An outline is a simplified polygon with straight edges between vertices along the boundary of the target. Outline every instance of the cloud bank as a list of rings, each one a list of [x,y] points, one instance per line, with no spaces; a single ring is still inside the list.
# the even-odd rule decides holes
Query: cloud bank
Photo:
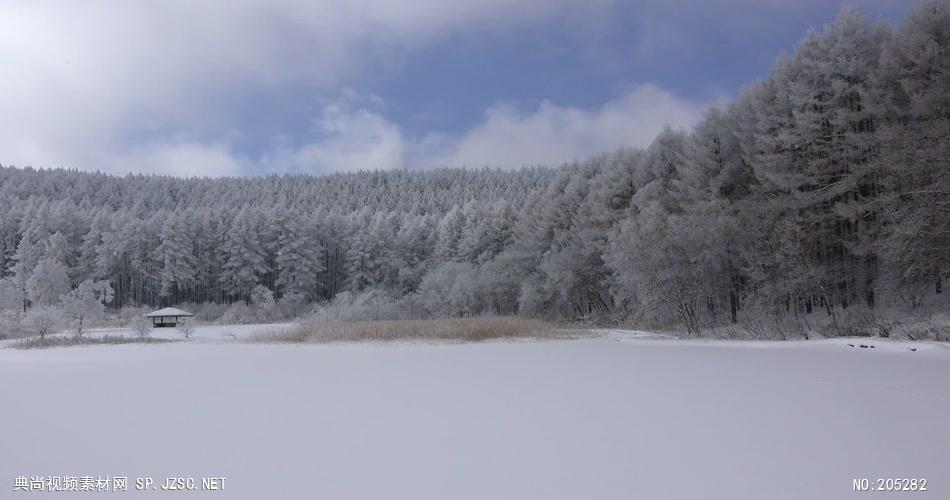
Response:
[[[368,72],[381,71],[414,51],[450,42],[462,32],[481,40],[502,37],[543,23],[605,33],[613,13],[633,12],[664,21],[655,31],[644,30],[638,53],[671,50],[666,46],[682,38],[668,22],[696,10],[653,0],[387,0],[339,2],[328,0],[234,0],[135,2],[65,1],[0,3],[0,59],[4,64],[4,78],[0,79],[0,118],[6,124],[0,138],[0,161],[5,165],[78,168],[116,173],[143,172],[177,175],[249,175],[271,172],[326,172],[395,167],[553,165],[623,146],[646,144],[663,126],[686,127],[696,122],[706,104],[649,83],[632,86],[607,102],[580,107],[547,99],[535,105],[513,105],[502,94],[469,129],[445,133],[435,130],[410,133],[389,113],[382,98],[346,90],[346,86]],[[246,146],[247,121],[256,119],[253,110],[266,110],[289,95],[317,105],[306,112],[313,126],[289,140],[276,137],[256,141],[265,144],[250,152]],[[718,5],[736,9],[756,3],[742,0],[723,0],[699,9],[708,15]],[[793,9],[776,0],[769,9]]]
[[[433,156],[423,161],[424,165],[447,165],[492,166],[508,168],[526,165],[554,165],[627,146],[645,146],[666,126],[687,129],[699,120],[706,105],[678,97],[651,84],[634,87],[618,99],[609,102],[595,110],[586,110],[544,101],[536,111],[525,113],[513,107],[499,104],[486,111],[483,123],[459,138],[449,141],[447,154]]]
[[[594,110],[586,110],[545,101],[535,110],[524,111],[502,102],[486,110],[481,123],[457,137],[433,132],[417,139],[406,136],[396,124],[386,119],[378,104],[366,107],[352,108],[353,95],[326,106],[317,125],[320,130],[329,134],[325,139],[311,142],[295,149],[284,149],[271,158],[264,159],[261,166],[263,170],[305,172],[350,171],[363,169],[412,168],[428,168],[440,166],[494,167],[509,168],[538,165],[550,166],[627,146],[645,146],[666,126],[685,129],[697,123],[707,105],[678,97],[651,84],[644,84],[632,88],[622,96]]]

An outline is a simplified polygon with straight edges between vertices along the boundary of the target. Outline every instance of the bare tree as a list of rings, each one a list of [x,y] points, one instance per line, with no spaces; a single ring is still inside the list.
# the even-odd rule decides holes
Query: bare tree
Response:
[[[76,337],[82,336],[84,324],[87,319],[96,319],[102,316],[104,312],[104,305],[113,300],[113,290],[107,281],[99,281],[85,280],[75,289],[63,296],[62,301],[62,306],[65,313],[76,322]]]
[[[137,317],[130,322],[129,327],[138,337],[143,339],[148,336],[150,332],[152,327],[151,322],[147,318],[143,317]]]
[[[59,332],[63,328],[65,321],[61,310],[51,306],[38,306],[31,309],[25,316],[25,324],[43,340],[47,334]]]
[[[178,331],[186,338],[184,339],[190,339],[194,332],[194,326],[191,320],[186,318],[183,318],[179,320],[177,327]]]

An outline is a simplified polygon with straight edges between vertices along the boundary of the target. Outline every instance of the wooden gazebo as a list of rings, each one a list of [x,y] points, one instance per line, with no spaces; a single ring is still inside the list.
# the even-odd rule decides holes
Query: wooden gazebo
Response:
[[[146,314],[145,317],[151,319],[154,327],[156,328],[163,327],[176,327],[181,318],[189,318],[195,316],[191,313],[175,308],[170,307]]]

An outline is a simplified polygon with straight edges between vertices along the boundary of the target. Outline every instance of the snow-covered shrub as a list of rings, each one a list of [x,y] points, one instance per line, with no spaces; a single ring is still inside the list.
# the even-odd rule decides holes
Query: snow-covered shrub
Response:
[[[272,290],[262,285],[258,285],[251,291],[251,303],[258,307],[270,307],[275,303],[274,294]]]
[[[229,304],[209,303],[199,304],[188,303],[182,304],[179,307],[195,314],[194,320],[207,323],[215,323],[219,321],[221,317],[229,308]]]
[[[63,312],[58,308],[51,306],[35,306],[28,311],[24,317],[24,322],[28,330],[35,335],[39,335],[41,339],[51,333],[58,333],[65,325],[65,318]]]
[[[418,302],[424,309],[427,317],[435,317],[458,316],[458,310],[464,306],[465,301],[463,297],[466,293],[465,286],[458,286],[459,281],[468,279],[472,269],[472,265],[466,263],[450,262],[438,267],[426,274],[419,286],[417,293]]]
[[[282,295],[276,304],[272,305],[275,317],[282,320],[293,319],[309,311],[306,297],[302,293],[291,291]]]
[[[481,265],[453,262],[437,267],[424,277],[410,303],[414,306],[412,317],[455,317],[474,316],[486,314],[512,314],[518,312],[518,286],[511,280],[505,265],[493,261]],[[421,312],[416,306],[421,307]]]
[[[852,306],[835,312],[834,315],[827,317],[827,325],[821,329],[821,333],[827,337],[840,336],[871,336],[877,334],[877,318],[874,310],[863,305],[859,304],[853,304]]]
[[[84,280],[79,286],[63,296],[61,300],[61,306],[68,318],[72,320],[75,327],[76,336],[82,336],[84,326],[88,326],[88,322],[100,319],[105,313],[105,304],[112,301],[114,292],[108,281],[102,281]]]
[[[234,303],[219,318],[218,323],[227,324],[244,324],[266,322],[269,318],[269,311],[264,307],[250,306],[243,303]]]
[[[395,319],[402,316],[402,312],[398,303],[385,291],[374,289],[370,289],[358,294],[346,292],[340,294],[328,304],[316,308],[311,318],[316,321],[348,321],[382,319]]]
[[[22,320],[24,315],[15,311],[0,311],[0,339],[11,338],[17,338],[29,335],[29,332],[26,330]]]

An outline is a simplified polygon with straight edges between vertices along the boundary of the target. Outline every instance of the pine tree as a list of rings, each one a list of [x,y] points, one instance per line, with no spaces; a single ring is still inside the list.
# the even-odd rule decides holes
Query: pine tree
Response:
[[[374,253],[375,246],[369,228],[369,211],[365,210],[355,215],[348,242],[346,255],[347,289],[354,292],[360,291],[374,284],[378,273],[378,265]]]
[[[250,294],[254,287],[260,283],[259,276],[266,271],[262,247],[257,237],[259,229],[255,223],[254,216],[247,208],[243,208],[236,215],[227,234],[222,250],[225,256],[219,280],[227,295],[249,302]]]
[[[874,305],[876,262],[873,250],[878,218],[871,208],[880,188],[871,161],[875,154],[873,145],[874,117],[866,101],[872,89],[871,72],[875,70],[881,49],[888,36],[886,29],[869,24],[857,10],[846,8],[825,33],[810,32],[791,58],[782,62],[762,90],[762,125],[757,172],[771,198],[783,197],[777,208],[802,226],[807,254],[805,266],[820,270],[805,297],[791,297],[793,301],[817,301],[829,308],[848,305],[858,300]]]
[[[465,214],[463,209],[456,204],[444,216],[439,223],[435,251],[436,258],[441,262],[457,261],[460,257],[459,252],[459,244],[466,226]]]
[[[950,170],[947,163],[950,156],[950,24],[950,3],[945,0],[928,0],[920,3],[908,15],[904,23],[884,50],[877,85],[881,93],[875,102],[884,119],[878,137],[883,145],[880,163],[891,186],[886,205],[887,233],[882,245],[888,261],[888,273],[897,292],[916,306],[928,292],[942,293],[950,264]]]
[[[323,254],[316,236],[314,224],[309,223],[308,218],[298,212],[282,213],[275,221],[277,251],[276,260],[278,276],[275,284],[280,295],[291,293],[300,295],[312,301],[317,295],[320,283],[318,276],[325,269],[322,260]]]
[[[78,253],[76,274],[77,278],[80,282],[89,279],[95,279],[105,277],[97,267],[97,259],[100,248],[103,244],[103,233],[108,230],[109,224],[109,212],[102,210],[98,210],[92,218],[88,230],[82,239]]]
[[[194,245],[190,227],[186,218],[181,214],[173,212],[168,214],[161,231],[161,243],[156,250],[156,260],[161,263],[160,286],[160,295],[167,298],[172,298],[175,303],[184,291],[192,289],[196,283],[198,271],[197,258],[194,253]]]

